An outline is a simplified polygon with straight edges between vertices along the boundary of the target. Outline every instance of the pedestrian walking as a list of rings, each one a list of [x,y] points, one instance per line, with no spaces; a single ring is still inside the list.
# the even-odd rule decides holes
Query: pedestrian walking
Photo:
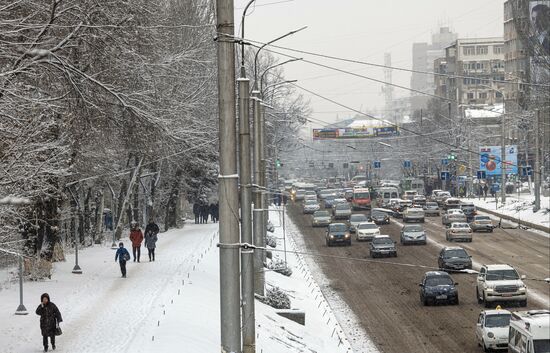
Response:
[[[138,223],[136,221],[132,221],[131,224],[131,228],[130,235],[129,237],[132,243],[132,245],[133,261],[136,262],[136,258],[138,263],[140,262],[141,245],[143,241],[144,237],[143,233],[139,227]]]
[[[217,223],[219,220],[219,202],[216,202],[215,206],[214,206],[215,222]]]
[[[197,202],[196,201],[193,205],[193,213],[195,217],[195,224],[199,224],[200,222],[200,204]]]
[[[204,224],[208,223],[208,205],[207,203],[203,203],[201,206],[201,223]]]
[[[43,342],[44,352],[48,352],[48,336],[50,339],[51,345],[53,350],[57,349],[56,348],[55,336],[60,334],[61,330],[58,324],[63,321],[59,310],[57,306],[51,301],[48,293],[41,294],[41,303],[36,310],[36,314],[40,316],[40,325],[41,333],[43,338]]]
[[[145,245],[148,250],[149,261],[155,261],[155,253],[156,243],[158,239],[157,233],[153,232],[147,232],[146,230],[145,241]]]
[[[122,278],[126,278],[126,272],[127,274],[126,267],[126,262],[130,260],[130,255],[127,249],[125,248],[124,247],[123,242],[119,242],[119,247],[116,252],[115,259],[115,263],[118,259],[120,267],[122,276]]]
[[[214,223],[216,222],[215,217],[215,204],[213,203],[212,202],[209,206],[209,215],[212,222]]]

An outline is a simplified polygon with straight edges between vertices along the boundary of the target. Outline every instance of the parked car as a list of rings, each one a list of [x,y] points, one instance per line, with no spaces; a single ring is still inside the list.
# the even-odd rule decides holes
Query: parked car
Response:
[[[351,236],[347,225],[343,223],[332,223],[327,227],[326,236],[326,245],[330,247],[335,244],[340,243],[346,245],[351,245]]]
[[[431,216],[438,216],[440,215],[440,211],[439,206],[437,202],[429,201],[431,202],[426,202],[426,205],[423,207],[424,211],[426,217]]]
[[[427,244],[427,237],[425,231],[421,225],[404,225],[401,230],[400,237],[400,241],[402,245],[419,243],[422,244]]]
[[[334,205],[334,212],[333,210],[334,218],[337,219],[347,219],[351,216],[352,212],[350,205],[346,202],[347,203],[342,203]]]
[[[477,280],[476,291],[478,303],[484,303],[486,307],[490,307],[495,302],[516,302],[523,307],[527,306],[527,288],[522,280],[525,276],[520,277],[516,270],[511,265],[503,264],[497,264],[493,265],[484,265],[480,268]]]
[[[446,241],[455,241],[459,240],[468,242],[472,242],[472,231],[468,224],[469,223],[457,222],[452,222],[450,227],[446,229]]]
[[[496,310],[486,310],[481,312],[478,317],[475,333],[478,344],[485,352],[489,352],[491,350],[508,350],[508,342],[511,313],[510,311],[499,308]]]
[[[376,235],[380,235],[380,228],[373,222],[361,222],[357,227],[356,235],[356,239],[357,241],[361,241],[366,240],[366,241],[373,240],[373,239]]]
[[[390,256],[397,257],[397,253],[395,243],[388,235],[375,235],[370,244],[370,256],[373,258],[383,256]]]
[[[471,202],[466,201],[462,201],[460,205],[460,209],[463,211],[466,216],[468,221],[470,221],[477,215],[477,211],[475,205]]]
[[[350,217],[349,224],[350,222],[350,232],[353,233],[356,231],[356,228],[360,223],[367,222],[369,221],[366,215],[364,214],[352,214]]]
[[[403,212],[402,214],[403,222],[419,222],[423,223],[425,220],[425,214],[423,209],[418,207],[407,207]]]
[[[462,211],[463,210],[457,209],[451,209],[444,213],[442,217],[442,224],[448,226],[446,225],[450,225],[453,222],[465,222],[467,221],[466,217]]]
[[[458,291],[456,287],[459,283],[455,283],[449,274],[443,271],[427,271],[424,275],[421,282],[419,283],[420,289],[420,303],[425,306],[442,302],[457,305],[459,304],[459,300]]]
[[[390,224],[390,216],[393,212],[391,210],[379,208],[373,208],[371,211],[370,217],[369,217],[371,221],[375,222],[377,225],[382,224]]]
[[[489,216],[477,215],[479,216],[475,216],[470,224],[471,229],[475,232],[480,231],[493,232],[494,226]]]
[[[315,227],[328,226],[331,222],[332,218],[330,212],[325,210],[318,210],[313,213],[312,222],[312,226]]]
[[[461,247],[444,247],[440,252],[438,258],[438,265],[440,269],[448,269],[455,270],[472,269],[472,262],[471,257],[466,250]]]
[[[446,211],[452,209],[460,209],[461,203],[460,199],[450,197],[452,198],[447,198],[443,203],[443,209]]]
[[[320,207],[317,201],[318,200],[305,200],[303,206],[303,213],[306,214],[312,214],[320,209]]]

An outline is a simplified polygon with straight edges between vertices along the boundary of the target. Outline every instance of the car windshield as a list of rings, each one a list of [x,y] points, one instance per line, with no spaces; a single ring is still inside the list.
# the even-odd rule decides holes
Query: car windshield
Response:
[[[540,340],[533,340],[534,353],[550,353],[550,340],[548,339],[544,339]]]
[[[336,198],[335,197],[331,195],[329,196],[328,196],[324,199],[327,201],[332,201]]]
[[[465,258],[469,257],[465,250],[463,249],[449,249],[451,250],[446,250],[443,255],[444,258]]]
[[[350,217],[350,222],[359,222],[366,221],[367,219],[367,217],[365,215],[361,214],[355,214]]]
[[[403,229],[404,232],[422,232],[423,230],[422,226],[418,225],[406,225],[408,226],[404,226]]]
[[[425,204],[427,205],[425,206],[430,207],[438,207],[438,204],[434,202],[429,202]]]
[[[328,211],[318,211],[316,212],[315,212],[314,216],[317,217],[329,217],[330,215]]]
[[[453,283],[452,279],[450,277],[444,276],[435,276],[433,277],[428,277],[426,280],[425,285],[428,286],[439,286],[452,285]]]
[[[370,196],[371,195],[367,192],[362,192],[358,193],[354,193],[353,197],[356,198],[360,199],[361,198],[369,198]]]
[[[358,227],[358,229],[362,230],[367,229],[378,229],[378,226],[376,224],[364,223],[365,224],[360,224]]]
[[[374,243],[372,244],[393,244],[393,241],[389,238],[384,237],[382,238],[374,238],[372,242]]]
[[[305,201],[305,204],[308,205],[315,205],[318,203],[316,202],[318,201],[309,199]]]
[[[462,210],[458,209],[452,209],[448,211],[448,214],[451,215],[463,215],[463,214]]]
[[[511,315],[512,314],[498,314],[494,315],[487,315],[485,319],[485,326],[490,328],[497,327],[505,327],[509,326]]]
[[[384,212],[380,211],[372,211],[371,213],[371,217],[372,216],[382,217],[386,215]]]
[[[486,216],[480,216],[476,217],[476,220],[490,220],[490,217]]]
[[[333,232],[345,232],[347,229],[346,225],[342,224],[334,224],[330,226],[330,230]]]
[[[488,271],[487,274],[487,281],[509,280],[515,280],[519,279],[519,277],[516,271],[512,269],[508,269],[510,270],[496,270]]]
[[[336,207],[337,210],[349,210],[350,206],[344,203],[340,203],[342,204],[338,204]]]

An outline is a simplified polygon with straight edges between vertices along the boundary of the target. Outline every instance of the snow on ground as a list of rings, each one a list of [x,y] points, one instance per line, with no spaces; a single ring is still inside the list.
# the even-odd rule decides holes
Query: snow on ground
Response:
[[[534,195],[528,194],[520,194],[518,195],[507,195],[506,205],[502,205],[499,198],[498,206],[494,198],[488,197],[486,199],[480,198],[463,199],[463,200],[472,201],[477,207],[481,207],[505,215],[517,218],[521,220],[548,227],[550,227],[550,197],[541,196],[541,209],[535,213],[533,211]]]
[[[25,304],[30,315],[14,316],[19,300],[17,284],[13,284],[6,289],[1,290],[0,315],[6,319],[0,322],[0,346],[3,353],[41,352],[41,340],[38,316],[34,314],[41,294],[46,291],[60,309],[64,320],[62,324],[63,335],[57,338],[58,352],[100,353],[105,352],[214,352],[220,350],[219,315],[219,270],[217,242],[217,225],[192,225],[160,234],[155,262],[148,262],[146,251],[142,248],[142,263],[128,262],[128,278],[121,279],[118,263],[114,263],[114,251],[105,245],[81,250],[78,261],[83,270],[83,275],[72,274],[74,256],[68,254],[66,262],[55,264],[52,280],[24,283]],[[305,327],[278,315],[275,309],[256,301],[257,352],[273,353],[304,352],[350,352],[351,348],[329,305],[314,281],[304,260],[289,252],[287,259],[294,272],[290,278],[271,271],[266,272],[266,283],[287,291],[291,298],[291,308],[306,311]],[[275,236],[282,237],[282,227],[275,227]],[[294,242],[287,242],[288,251],[294,249]],[[273,252],[274,256],[284,258],[283,252]],[[283,243],[280,239],[278,247],[282,249]]]

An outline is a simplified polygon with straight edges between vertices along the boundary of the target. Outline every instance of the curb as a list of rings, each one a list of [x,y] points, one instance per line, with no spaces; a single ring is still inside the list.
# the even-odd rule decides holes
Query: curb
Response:
[[[546,227],[541,225],[526,221],[519,219],[515,217],[501,214],[492,210],[476,206],[477,209],[481,211],[498,217],[507,220],[517,223],[520,225],[526,226],[526,227],[550,233],[550,227]]]

